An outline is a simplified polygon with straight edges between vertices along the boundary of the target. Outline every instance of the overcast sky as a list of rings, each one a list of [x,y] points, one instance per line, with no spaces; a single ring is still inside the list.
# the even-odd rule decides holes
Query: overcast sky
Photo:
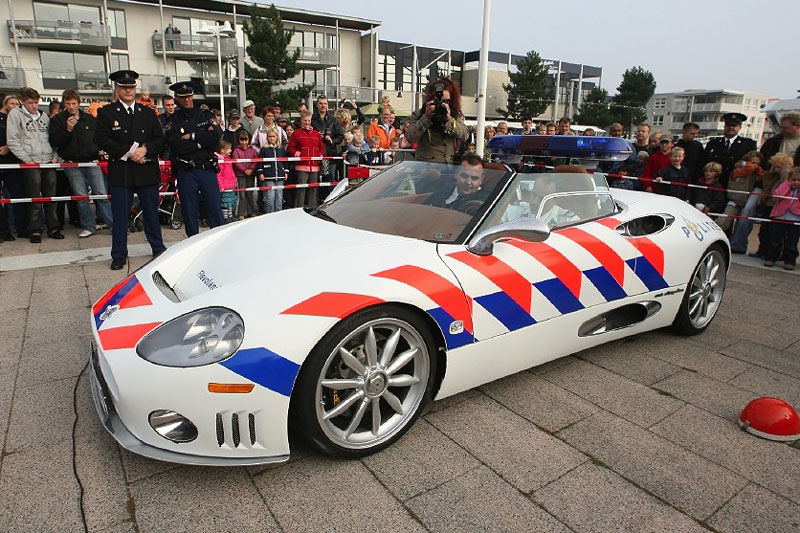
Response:
[[[490,50],[524,55],[529,49],[539,52],[542,57],[603,67],[602,86],[614,95],[624,70],[639,65],[654,73],[658,93],[692,89],[732,89],[781,98],[795,98],[800,87],[800,32],[800,1],[796,0],[673,0],[669,2],[654,2],[650,0],[564,0],[558,1],[516,0],[494,0],[491,5]],[[483,7],[483,0],[440,1],[416,0],[337,2],[330,0],[294,0],[275,4],[382,21],[379,33],[381,39],[414,43],[418,45],[468,51],[480,49]]]

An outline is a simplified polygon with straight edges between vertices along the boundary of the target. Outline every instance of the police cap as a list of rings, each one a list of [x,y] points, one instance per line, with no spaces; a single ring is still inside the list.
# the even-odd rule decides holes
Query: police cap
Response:
[[[169,86],[169,89],[174,92],[174,96],[181,97],[189,96],[194,94],[194,89],[191,81],[183,81],[181,82],[177,82]]]
[[[723,114],[721,118],[725,123],[727,125],[732,125],[741,126],[743,122],[747,121],[747,116],[741,113],[733,112],[728,112],[730,113]]]
[[[119,86],[123,87],[127,87],[136,86],[136,81],[140,75],[136,72],[131,70],[120,70],[110,74],[109,79],[114,82]]]

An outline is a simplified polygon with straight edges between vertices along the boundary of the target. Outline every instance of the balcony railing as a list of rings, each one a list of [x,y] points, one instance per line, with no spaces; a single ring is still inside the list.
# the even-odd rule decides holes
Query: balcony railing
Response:
[[[140,90],[148,89],[152,94],[160,95],[167,94],[169,85],[171,83],[169,78],[162,75],[146,75],[144,74],[139,77]]]
[[[81,92],[111,92],[111,85],[107,73],[101,71],[95,72],[82,72],[64,71],[58,72],[50,71],[42,72],[42,80],[44,89],[75,89]]]
[[[314,47],[296,47],[296,49],[300,51],[298,58],[298,62],[306,66],[311,66],[316,65],[322,67],[335,66],[337,63],[337,50],[335,49]],[[287,53],[293,53],[294,49],[288,49]]]
[[[75,50],[84,49],[98,50],[107,48],[109,44],[109,36],[106,26],[100,24],[84,22],[27,20],[15,20],[16,40],[20,46],[45,46],[52,48]],[[7,21],[9,37],[9,41],[13,43],[15,34],[11,21]]]
[[[209,79],[204,82],[203,87],[203,94],[208,97],[220,97],[220,84],[218,79]],[[235,80],[224,80],[224,96],[235,96],[237,93],[237,85]]]
[[[166,53],[169,56],[180,57],[217,57],[217,40],[215,36],[173,35],[166,35]],[[226,37],[220,39],[222,57],[227,58],[234,57],[236,53],[233,39]],[[152,43],[154,55],[161,55],[163,50],[164,38],[164,34],[152,34]]]
[[[26,79],[24,70],[22,68],[14,67],[11,56],[0,56],[0,89],[18,89],[26,85]]]

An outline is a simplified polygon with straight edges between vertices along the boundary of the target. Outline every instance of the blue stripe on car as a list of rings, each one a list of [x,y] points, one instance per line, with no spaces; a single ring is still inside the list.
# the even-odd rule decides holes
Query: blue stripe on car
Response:
[[[667,282],[644,256],[642,256],[637,258],[628,260],[627,263],[631,268],[647,287],[651,291],[663,289],[668,287]]]
[[[533,284],[536,289],[544,295],[547,299],[561,314],[565,314],[578,311],[584,308],[583,304],[573,294],[559,278],[552,279],[539,282]]]
[[[611,275],[606,268],[601,266],[596,268],[584,271],[584,273],[607,301],[611,301],[625,298],[627,295],[623,289]]]
[[[263,347],[240,349],[234,356],[220,363],[223,366],[249,380],[285,396],[290,396],[295,379],[300,369],[299,365]]]
[[[454,322],[454,318],[446,312],[440,307],[426,311],[438,324],[443,333],[448,350],[456,348],[474,342],[474,338],[472,334],[465,330],[460,333],[454,334],[450,334],[450,325]]]
[[[513,331],[536,323],[532,316],[522,308],[507,294],[503,291],[475,298],[475,301],[483,307],[505,326],[508,330]]]
[[[136,276],[134,275],[124,284],[118,290],[94,316],[96,324],[98,330],[104,321],[104,320],[100,318],[107,307],[117,305],[139,282]]]

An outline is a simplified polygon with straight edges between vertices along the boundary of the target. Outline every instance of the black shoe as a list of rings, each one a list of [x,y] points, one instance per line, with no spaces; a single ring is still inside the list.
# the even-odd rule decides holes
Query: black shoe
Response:
[[[6,241],[8,242],[16,240],[14,236],[10,233],[6,233],[8,234],[4,234],[0,235],[0,242]]]
[[[30,235],[30,242],[33,243],[41,243],[41,235],[39,234],[35,234],[35,233]]]
[[[17,237],[21,239],[29,238],[31,235],[29,232],[25,231],[18,231],[17,233]]]
[[[82,226],[82,224],[80,222],[80,220],[69,220],[69,225],[76,228],[81,228]]]
[[[158,257],[166,251],[167,250],[163,250],[156,252],[152,253],[152,258],[154,259]]]
[[[110,267],[111,270],[120,270],[124,268],[126,263],[126,258],[113,258]]]
[[[57,230],[52,232],[48,232],[48,237],[58,240],[63,239],[65,238],[61,232]]]

